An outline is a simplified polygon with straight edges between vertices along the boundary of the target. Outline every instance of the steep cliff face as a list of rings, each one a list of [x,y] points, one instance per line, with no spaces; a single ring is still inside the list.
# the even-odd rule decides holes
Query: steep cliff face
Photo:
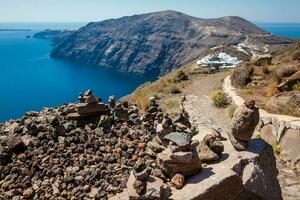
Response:
[[[72,59],[91,64],[113,68],[119,71],[141,74],[163,74],[188,62],[196,58],[210,48],[222,45],[228,46],[237,44],[243,41],[247,38],[271,37],[264,31],[253,24],[239,17],[226,17],[214,19],[203,19],[197,18],[173,11],[158,12],[102,21],[90,23],[72,34],[57,44],[52,53],[53,57]]]

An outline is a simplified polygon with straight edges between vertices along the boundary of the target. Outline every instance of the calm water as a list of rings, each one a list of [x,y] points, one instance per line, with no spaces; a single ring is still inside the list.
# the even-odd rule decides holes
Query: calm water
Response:
[[[68,102],[76,102],[79,91],[84,91],[89,88],[93,88],[95,95],[103,97],[106,101],[109,95],[114,95],[119,98],[132,92],[135,88],[150,78],[125,74],[116,72],[99,67],[84,65],[55,59],[48,57],[52,47],[49,44],[50,41],[32,38],[26,38],[27,35],[33,35],[35,31],[27,32],[10,32],[0,31],[0,101],[0,122],[6,120],[13,118],[17,118],[21,116],[26,112],[32,110],[39,110],[43,107],[47,107],[59,105]]]
[[[62,104],[68,102],[76,102],[79,91],[84,91],[89,88],[93,89],[96,95],[107,99],[109,95],[114,95],[118,98],[132,92],[138,86],[148,80],[153,80],[153,78],[130,75],[116,72],[99,67],[91,66],[50,58],[49,53],[52,48],[47,40],[31,38],[26,38],[27,34],[31,36],[36,32],[49,28],[78,28],[86,24],[84,23],[62,24],[61,23],[51,24],[39,24],[0,24],[0,28],[15,29],[15,28],[24,29],[24,28],[33,30],[29,32],[14,32],[0,31],[0,108],[0,122],[8,119],[21,117],[25,112],[32,110],[39,110],[43,107],[50,107]],[[261,27],[274,34],[295,38],[300,37],[300,24],[259,24]]]
[[[257,25],[264,29],[265,30],[275,35],[284,36],[292,38],[300,38],[300,23],[289,24],[275,23],[258,23]]]

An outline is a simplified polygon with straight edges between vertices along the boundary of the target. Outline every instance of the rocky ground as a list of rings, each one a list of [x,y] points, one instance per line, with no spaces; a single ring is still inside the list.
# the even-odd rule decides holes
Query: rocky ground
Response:
[[[209,96],[214,89],[218,87],[218,83],[219,83],[228,75],[225,73],[217,73],[219,74],[214,74],[194,80],[186,89],[187,96],[186,97],[186,103],[185,101],[186,108],[190,115],[192,124],[196,125],[199,130],[207,130],[208,127],[215,126],[221,127],[225,131],[229,130],[230,118],[228,114],[228,110],[212,106],[212,102]],[[282,192],[282,196],[284,200],[300,199],[300,176],[299,172],[295,171],[292,165],[283,161],[280,157],[277,157],[276,166],[279,172],[278,178],[279,182]],[[226,143],[225,145],[225,153],[226,151]]]
[[[171,198],[179,199],[197,188],[197,184],[186,184],[194,179],[185,180],[187,176],[202,171],[198,177],[207,187],[215,181],[231,180],[238,181],[237,174],[241,173],[244,181],[253,176],[253,172],[261,178],[254,181],[266,181],[278,172],[267,174],[262,174],[250,165],[244,167],[249,171],[232,171],[239,157],[247,160],[256,159],[258,155],[252,152],[238,153],[229,142],[227,134],[231,120],[228,114],[228,110],[214,107],[210,97],[211,92],[220,86],[222,79],[227,76],[226,72],[216,74],[193,76],[188,85],[184,89],[185,97],[182,97],[184,108],[180,116],[173,120],[163,113],[154,99],[150,99],[150,106],[142,115],[135,105],[130,105],[126,102],[115,102],[114,98],[110,98],[108,104],[101,103],[101,99],[96,99],[90,91],[79,97],[79,103],[65,105],[55,108],[48,108],[38,112],[29,112],[23,117],[17,120],[13,120],[0,125],[0,199],[107,199],[122,191],[128,196],[151,195],[160,198],[167,194],[171,186],[172,194]],[[299,187],[300,185],[299,176],[292,167],[277,159],[277,166],[279,173],[278,179],[280,184],[283,199],[300,199]],[[255,189],[259,184],[253,184],[250,179],[245,184],[246,189],[252,188],[255,194],[261,189]],[[219,130],[223,130],[218,132],[218,140],[206,136],[212,129]],[[253,165],[265,170],[262,162],[254,161]],[[196,134],[193,138],[200,142],[192,142],[191,136],[196,133],[193,126],[202,134]],[[207,161],[217,161],[207,166]],[[278,189],[273,196],[278,199]],[[225,187],[230,193],[234,188]],[[268,190],[278,187],[274,184]],[[252,199],[261,199],[254,195]],[[243,193],[243,189],[239,188],[239,192]],[[220,173],[226,169],[227,173]],[[245,195],[251,197],[253,193]],[[197,159],[192,158],[197,155]],[[271,160],[266,163],[274,162]]]
[[[40,112],[30,112],[20,119],[7,122],[0,125],[0,199],[105,199],[114,194],[122,191],[126,184],[130,172],[137,163],[141,162],[150,168],[157,168],[152,158],[145,154],[146,145],[154,136],[154,122],[159,115],[157,108],[153,107],[150,114],[140,116],[135,106],[130,107],[125,103],[118,103],[110,107],[110,112],[101,116],[101,119],[84,125],[79,125],[79,121],[69,120],[70,113],[74,112],[76,105],[70,104],[56,108],[46,109]],[[89,112],[98,107],[89,107],[84,104]],[[152,172],[160,173],[157,169]]]

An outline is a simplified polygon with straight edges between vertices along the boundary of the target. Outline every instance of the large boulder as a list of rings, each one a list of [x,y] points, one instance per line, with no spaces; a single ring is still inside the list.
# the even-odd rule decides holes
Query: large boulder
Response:
[[[242,146],[246,146],[248,142],[252,137],[254,131],[256,127],[259,122],[259,113],[258,109],[255,105],[255,101],[253,100],[246,100],[243,105],[239,106],[236,110],[232,119],[231,125],[230,128],[230,132],[229,134],[233,136],[233,137],[234,138],[230,137],[231,142],[233,138],[242,145]],[[239,146],[235,145],[235,142],[233,142],[233,145],[240,150],[244,150],[239,148]]]
[[[235,68],[231,77],[232,84],[236,87],[241,88],[245,86],[249,83],[251,82],[251,78],[253,73],[253,69],[249,66],[249,63],[244,63],[239,65]]]
[[[193,176],[186,178],[185,185],[182,189],[178,190],[176,188],[172,188],[172,194],[169,199],[180,200],[182,199],[189,200],[195,199],[200,200],[228,200],[226,199],[237,200],[243,199],[248,200],[282,200],[280,187],[277,178],[278,172],[276,168],[276,162],[273,153],[272,147],[260,139],[254,139],[249,142],[248,151],[236,151],[231,145],[229,141],[224,141],[225,149],[222,159],[223,161],[203,168],[201,172]]]
[[[201,161],[198,156],[198,155],[195,151],[187,152],[177,152],[173,153],[171,149],[167,148],[162,152],[158,154],[157,159],[159,165],[165,173],[171,177],[172,177],[177,174],[188,175],[192,175],[199,172],[202,168]]]
[[[299,71],[295,73],[285,81],[278,85],[277,88],[278,90],[282,92],[285,91],[290,91],[292,90],[294,85],[300,82],[300,71]]]
[[[272,96],[267,102],[266,107],[267,111],[283,114],[289,115],[300,116],[300,93],[298,92],[284,92],[286,93],[282,93]]]
[[[281,150],[281,154],[286,154],[293,162],[297,162],[300,161],[300,130],[288,129],[285,133],[280,142]]]
[[[269,54],[260,55],[258,54],[254,54],[251,59],[250,62],[255,65],[259,66],[270,65],[272,62],[273,57]]]

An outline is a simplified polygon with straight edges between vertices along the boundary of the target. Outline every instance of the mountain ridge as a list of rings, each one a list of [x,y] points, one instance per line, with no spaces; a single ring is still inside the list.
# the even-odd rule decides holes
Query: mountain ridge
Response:
[[[210,48],[222,45],[225,46],[232,46],[245,41],[247,37],[256,38],[268,38],[272,37],[265,31],[248,21],[240,17],[232,16],[210,19],[205,19],[193,17],[180,12],[167,10],[163,11],[131,16],[127,16],[116,19],[110,19],[98,22],[92,22],[74,32],[59,42],[54,48],[51,54],[53,57],[69,59],[80,61],[85,63],[107,67],[115,69],[119,71],[140,74],[146,74],[157,75],[164,74],[187,63],[196,58],[205,54]],[[277,37],[276,43],[283,42]]]

